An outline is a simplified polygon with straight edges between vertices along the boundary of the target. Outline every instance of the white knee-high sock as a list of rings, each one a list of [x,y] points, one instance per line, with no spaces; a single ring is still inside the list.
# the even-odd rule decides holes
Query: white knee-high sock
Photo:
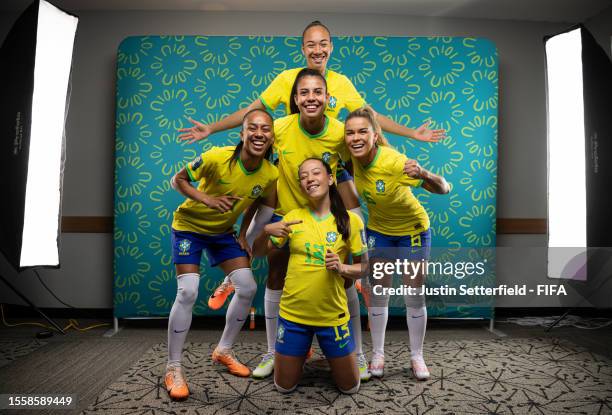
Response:
[[[370,330],[372,341],[372,348],[373,352],[384,356],[384,348],[385,334],[388,317],[388,307],[370,307],[368,311]]]
[[[356,347],[356,354],[363,354],[362,345],[362,329],[361,324],[360,305],[357,292],[355,286],[353,285],[346,289],[346,293],[349,313]]]
[[[221,338],[219,342],[218,347],[222,352],[230,349],[243,326],[248,316],[253,299],[255,297],[257,286],[250,268],[242,268],[232,271],[228,276],[235,288],[235,293],[228,307],[226,314],[226,324]]]
[[[384,356],[384,346],[386,327],[388,319],[388,311],[389,295],[375,295],[374,292],[373,286],[368,286],[368,290],[370,291],[370,305],[368,312],[373,352]]]
[[[276,340],[278,320],[282,290],[273,290],[266,287],[264,298],[264,307],[266,322],[266,332],[268,348],[268,352],[275,352],[275,342]]]
[[[425,305],[425,295],[406,295],[404,299],[406,304],[406,316],[409,335],[409,339],[411,355],[412,358],[423,356],[423,345],[425,336],[427,321],[427,309]]]
[[[182,274],[177,276],[177,294],[169,316],[168,331],[168,366],[180,366],[183,348],[185,341],[192,319],[192,310],[198,294],[199,278],[199,274],[190,273],[188,274]]]

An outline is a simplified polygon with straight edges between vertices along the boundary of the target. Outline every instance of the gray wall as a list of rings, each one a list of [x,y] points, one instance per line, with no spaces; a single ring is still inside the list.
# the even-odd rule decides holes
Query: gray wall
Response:
[[[500,67],[499,97],[499,168],[498,217],[513,218],[541,218],[546,216],[546,150],[543,36],[563,29],[568,25],[551,23],[386,16],[293,14],[149,12],[76,12],[80,17],[74,60],[72,101],[67,122],[67,160],[65,177],[63,214],[67,216],[113,216],[113,181],[115,56],[118,45],[125,37],[135,35],[183,34],[238,35],[298,35],[305,24],[314,19],[320,19],[333,28],[334,35],[351,34],[403,36],[431,36],[435,35],[487,37],[498,46]],[[47,270],[40,272],[48,284],[65,301],[78,307],[107,308],[112,307],[112,239],[110,234],[63,234],[62,239],[62,270]],[[33,275],[29,271],[18,277],[0,260],[0,272],[8,277],[42,307],[61,306],[41,288]],[[500,236],[500,244],[544,243],[543,237]],[[17,14],[0,14],[0,38],[4,36]],[[533,269],[538,271],[523,277],[530,280],[543,279],[540,260]],[[14,297],[6,292],[3,287],[0,292],[0,302],[11,302]],[[518,275],[499,275],[500,282],[513,281]],[[595,26],[603,28],[606,22],[593,21]]]
[[[591,32],[605,51],[612,57],[611,43],[612,37],[612,5],[587,21],[586,25]]]

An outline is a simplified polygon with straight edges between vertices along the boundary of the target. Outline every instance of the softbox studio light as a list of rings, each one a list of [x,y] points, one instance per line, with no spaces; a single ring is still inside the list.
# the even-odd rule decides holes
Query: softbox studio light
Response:
[[[591,274],[589,268],[599,262],[597,249],[612,247],[612,65],[609,57],[584,26],[577,26],[559,34],[545,38],[548,124],[548,276],[552,278],[568,278],[584,280]]]
[[[0,175],[3,179],[2,198],[0,205],[0,249],[8,261],[17,269],[36,266],[59,267],[60,205],[64,158],[64,128],[67,110],[69,85],[74,41],[78,19],[45,1],[36,1],[29,6],[17,20],[4,41],[0,50],[0,78],[3,82],[0,98]]]

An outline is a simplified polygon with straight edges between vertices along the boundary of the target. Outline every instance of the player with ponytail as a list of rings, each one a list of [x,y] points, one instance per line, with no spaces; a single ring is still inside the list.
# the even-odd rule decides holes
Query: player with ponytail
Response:
[[[319,158],[308,158],[300,164],[298,171],[299,186],[307,202],[306,206],[288,211],[280,221],[266,225],[254,244],[254,255],[264,255],[272,251],[288,247],[289,259],[284,286],[280,300],[280,313],[276,338],[274,381],[279,392],[288,393],[295,389],[302,374],[303,365],[315,334],[324,354],[329,362],[334,380],[342,393],[351,394],[358,391],[360,383],[353,332],[344,284],[345,279],[359,279],[367,272],[367,252],[363,223],[359,216],[346,210],[336,188],[333,171],[329,165]],[[349,254],[353,263],[348,263]]]

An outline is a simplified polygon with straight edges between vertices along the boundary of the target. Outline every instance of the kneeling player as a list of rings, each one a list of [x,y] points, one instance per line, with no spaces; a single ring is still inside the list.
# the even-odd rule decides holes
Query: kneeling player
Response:
[[[367,253],[363,223],[357,215],[346,210],[336,188],[331,167],[320,159],[307,159],[299,166],[298,175],[301,189],[308,201],[308,206],[287,212],[282,221],[266,225],[254,245],[254,254],[264,255],[273,248],[288,245],[290,254],[285,282],[280,302],[280,314],[277,332],[274,377],[276,388],[283,393],[294,391],[300,378],[305,360],[315,334],[331,368],[333,377],[339,389],[344,393],[356,393],[361,383],[354,350],[355,347],[344,285],[345,279],[359,279],[367,272]],[[350,253],[353,259],[353,264],[344,263]]]

